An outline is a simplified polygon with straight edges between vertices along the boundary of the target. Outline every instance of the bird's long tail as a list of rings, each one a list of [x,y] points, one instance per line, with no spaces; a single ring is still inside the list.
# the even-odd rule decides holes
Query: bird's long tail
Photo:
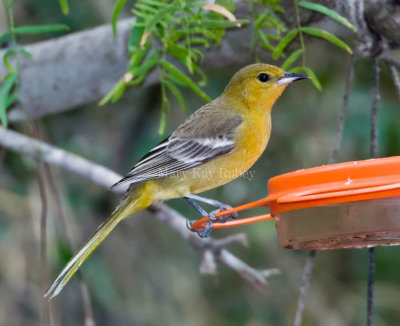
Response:
[[[79,268],[93,252],[103,241],[117,225],[120,221],[137,212],[146,208],[154,201],[153,196],[153,192],[150,185],[145,183],[141,186],[129,190],[127,194],[113,213],[96,231],[77,253],[73,256],[50,287],[45,294],[45,298],[51,299],[57,295]]]

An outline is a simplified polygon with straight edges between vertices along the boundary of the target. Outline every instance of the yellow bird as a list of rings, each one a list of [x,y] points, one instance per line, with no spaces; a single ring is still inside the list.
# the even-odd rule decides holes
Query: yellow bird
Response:
[[[82,264],[120,222],[131,215],[146,208],[155,201],[183,197],[204,216],[214,217],[214,212],[208,213],[194,201],[201,201],[215,206],[220,210],[230,207],[214,200],[201,197],[196,194],[225,184],[238,177],[252,166],[264,151],[270,137],[271,127],[271,108],[288,84],[297,80],[309,78],[303,74],[287,73],[275,66],[261,63],[246,66],[234,75],[221,95],[196,111],[183,122],[169,137],[154,148],[135,165],[128,174],[112,187],[130,186],[127,193],[113,213],[97,230],[81,249],[70,260],[46,293],[45,297],[52,298],[57,295]],[[212,226],[208,226],[198,234],[204,238],[209,235]]]

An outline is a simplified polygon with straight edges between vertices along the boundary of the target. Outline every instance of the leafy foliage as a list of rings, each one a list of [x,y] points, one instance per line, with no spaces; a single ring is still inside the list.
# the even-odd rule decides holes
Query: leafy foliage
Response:
[[[256,34],[252,44],[258,43],[264,48],[272,52],[276,49],[273,43],[280,40],[282,36],[287,30],[284,24],[278,16],[279,13],[284,13],[284,9],[279,6],[281,0],[259,0],[251,3],[252,5],[251,9],[254,22],[254,26]]]
[[[8,40],[11,40],[11,48],[4,52],[2,60],[8,72],[5,76],[0,76],[0,121],[3,126],[7,128],[7,111],[18,99],[19,72],[18,61],[18,56],[23,55],[33,60],[33,55],[17,44],[17,35],[37,34],[61,32],[70,30],[68,26],[59,24],[53,25],[46,25],[24,26],[14,27],[13,10],[13,6],[16,0],[4,0],[3,3],[8,15],[9,23],[9,30],[0,35],[0,44]],[[64,13],[68,13],[68,5],[67,0],[60,0],[61,7]],[[11,62],[12,58],[16,59],[15,67]]]
[[[159,133],[164,133],[166,124],[167,113],[170,105],[167,95],[167,91],[176,97],[182,108],[186,110],[184,98],[180,91],[180,87],[186,87],[206,101],[210,101],[210,97],[200,88],[206,84],[206,77],[198,65],[204,57],[203,53],[200,49],[209,47],[213,44],[219,45],[224,34],[226,28],[237,27],[247,23],[247,20],[236,19],[228,9],[218,4],[207,4],[203,1],[187,0],[165,0],[161,1],[149,0],[138,0],[131,12],[136,15],[136,20],[132,25],[129,42],[130,64],[127,71],[108,94],[104,97],[100,103],[102,105],[110,101],[115,102],[123,93],[126,88],[132,86],[140,84],[151,70],[157,70],[161,83],[161,119]],[[113,30],[115,35],[118,15],[126,1],[120,0],[115,4],[112,20]],[[180,63],[179,67],[171,62],[174,60]],[[199,80],[195,81],[196,76]]]

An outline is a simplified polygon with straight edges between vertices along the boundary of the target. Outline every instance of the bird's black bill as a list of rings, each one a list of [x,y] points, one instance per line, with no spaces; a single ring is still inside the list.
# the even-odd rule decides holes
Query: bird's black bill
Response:
[[[310,78],[309,76],[297,73],[291,73],[285,72],[284,76],[278,80],[278,86],[279,86],[291,83],[298,80],[304,79],[308,79]]]

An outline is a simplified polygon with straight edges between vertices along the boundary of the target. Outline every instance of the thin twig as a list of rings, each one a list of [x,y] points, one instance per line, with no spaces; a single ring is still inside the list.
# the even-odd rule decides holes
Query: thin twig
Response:
[[[39,158],[44,162],[66,169],[74,173],[82,176],[107,189],[113,184],[122,178],[120,175],[104,167],[71,153],[43,142],[23,135],[14,131],[8,130],[0,127],[0,145],[10,150],[37,158]],[[195,248],[201,252],[206,249],[209,249],[209,242],[213,241],[212,239],[204,240],[200,238],[195,234],[187,229],[186,224],[187,219],[171,208],[162,203],[154,203],[148,208],[151,212],[155,213],[155,217],[164,222],[174,231],[187,241]],[[267,278],[280,272],[276,269],[257,270],[251,267],[225,249],[222,249],[215,255],[217,260],[234,270],[242,277],[258,289],[263,288],[267,283]]]
[[[45,163],[44,165],[44,169],[46,174],[47,181],[50,188],[50,191],[54,198],[56,210],[57,210],[57,215],[58,217],[67,241],[67,243],[71,250],[75,249],[72,242],[72,238],[70,234],[65,217],[63,213],[62,207],[61,200],[58,189],[55,183],[49,164]]]
[[[373,62],[373,67],[372,71],[373,75],[372,98],[371,115],[371,141],[370,152],[371,158],[376,158],[378,155],[378,104],[380,98],[379,83],[380,85],[379,75],[380,71],[379,64],[379,58],[374,57]],[[375,266],[375,252],[373,247],[368,249],[368,275],[367,298],[367,326],[373,326],[374,297],[374,288]]]
[[[301,284],[299,297],[297,307],[294,323],[294,326],[300,326],[301,324],[303,313],[305,307],[305,303],[310,283],[315,259],[316,252],[315,250],[311,250],[308,257],[307,258],[305,266],[303,271],[302,282]]]
[[[372,326],[373,324],[374,302],[374,285],[375,279],[374,281],[375,275],[375,252],[374,247],[372,247],[368,249],[368,276],[367,297],[367,326]]]
[[[80,286],[82,297],[82,299],[84,303],[84,313],[85,317],[84,326],[96,326],[96,324],[92,307],[90,293],[87,285],[81,277]]]
[[[337,162],[338,153],[341,143],[343,132],[345,119],[347,112],[349,97],[353,81],[355,64],[356,62],[356,57],[353,53],[350,60],[350,66],[348,70],[348,74],[346,79],[345,88],[342,100],[342,104],[341,109],[339,113],[337,125],[334,145],[329,159],[328,164],[332,164]]]
[[[393,84],[395,88],[397,96],[400,102],[400,81],[398,73],[395,66],[394,65],[387,62],[386,63],[390,71],[393,82]]]
[[[378,155],[378,104],[380,96],[379,87],[379,74],[380,70],[379,65],[379,59],[374,57],[373,62],[373,77],[372,96],[371,119],[371,139],[370,152],[371,158],[376,158]]]
[[[42,164],[38,159],[37,164],[37,177],[39,189],[41,205],[40,230],[40,261],[42,277],[42,283],[43,289],[46,289],[47,285],[49,282],[49,271],[47,259],[47,212],[48,208],[47,199],[44,181],[41,172]],[[50,303],[46,300],[42,299],[43,309],[43,319],[44,325],[51,326],[50,315]]]
[[[397,69],[400,70],[400,60],[395,59],[389,52],[387,50],[383,52],[379,57],[385,61],[389,64],[393,66]]]

